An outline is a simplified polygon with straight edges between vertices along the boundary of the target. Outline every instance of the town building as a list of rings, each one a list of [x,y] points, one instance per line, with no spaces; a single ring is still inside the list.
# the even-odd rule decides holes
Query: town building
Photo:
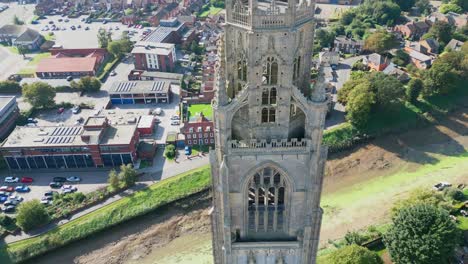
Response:
[[[135,59],[134,65],[136,70],[151,71],[173,72],[175,70],[176,58],[175,44],[163,43],[156,43],[143,41],[135,43],[133,50],[131,52]]]
[[[445,49],[453,51],[460,51],[462,46],[463,46],[464,42],[454,39],[453,39],[446,45]]]
[[[362,52],[364,45],[364,41],[362,40],[357,40],[350,38],[345,37],[347,36],[337,36],[334,41],[334,45],[333,50],[339,52],[351,54],[357,54]]]
[[[8,45],[19,47],[23,47],[29,50],[37,50],[41,45],[44,41],[44,37],[38,32],[23,25],[5,25],[0,28],[0,43],[5,43]]]
[[[389,65],[390,61],[390,59],[388,57],[381,55],[377,53],[372,53],[372,54],[364,56],[363,60],[363,64],[367,65],[371,70],[378,71],[382,71]]]
[[[333,65],[338,65],[340,56],[338,52],[325,50],[326,51],[319,52],[319,60],[320,64],[323,64],[328,66]]]
[[[399,80],[401,82],[406,82],[410,80],[410,76],[405,71],[401,69],[396,65],[394,63],[390,63],[382,72],[385,74],[392,76],[393,76]]]
[[[465,12],[465,14],[459,14],[452,12],[448,12],[447,14],[443,14],[439,12],[432,12],[426,19],[426,21],[432,25],[436,22],[443,22],[448,23],[453,26],[458,28],[462,28],[467,24],[468,20],[468,16]]]
[[[347,5],[351,5],[359,1],[353,0],[317,0],[317,3],[324,4],[334,4]]]
[[[207,145],[214,145],[214,133],[213,122],[203,115],[203,113],[198,113],[190,117],[188,121],[184,122],[183,126],[180,131],[185,137],[185,145],[189,146],[200,145],[200,146]]]
[[[125,164],[133,164],[137,158],[137,147],[139,140],[139,134],[136,124],[114,125],[110,125],[106,117],[98,116],[94,116],[87,119],[83,125],[79,126],[44,126],[30,127],[26,126],[22,127],[18,126],[3,143],[0,147],[0,151],[4,158],[10,170],[55,169],[63,169],[109,167],[115,167]]]
[[[212,224],[214,263],[219,264],[281,263],[296,264],[316,264],[322,214],[320,200],[327,149],[321,142],[328,102],[323,81],[319,79],[314,89],[310,89],[310,70],[312,66],[313,49],[315,1],[290,2],[272,1],[254,1],[238,1],[226,4],[225,35],[220,38],[218,54],[219,58],[216,71],[216,95],[213,101],[215,143],[216,148],[210,152],[213,197]]]
[[[158,43],[165,43],[180,44],[184,45],[186,43],[191,43],[195,39],[196,35],[195,29],[187,27],[185,24],[180,22],[177,18],[173,18],[166,20],[161,20],[159,26],[144,38],[141,40],[145,42]]]
[[[133,70],[129,73],[128,78],[128,80],[140,80],[147,81],[151,80],[158,81],[168,81],[172,84],[176,85],[180,85],[181,82],[183,78],[183,74],[165,72],[143,71]]]
[[[137,128],[141,136],[145,136],[152,135],[155,130],[155,124],[156,126],[155,120],[153,115],[145,115],[141,116],[138,122]]]
[[[121,81],[113,83],[108,92],[110,99],[111,103],[115,105],[120,104],[145,104],[166,103],[170,103],[172,95],[171,89],[171,85],[170,81]]]
[[[414,40],[420,38],[429,31],[430,27],[430,25],[425,21],[412,21],[403,25],[399,25],[395,26],[394,31],[398,33],[403,37]]]
[[[0,96],[0,142],[8,136],[8,135],[15,126],[16,121],[20,113],[16,100],[16,96]]]
[[[437,40],[433,38],[429,38],[420,41],[419,44],[425,48],[425,52],[422,53],[425,53],[427,55],[435,55],[439,53],[439,44]]]
[[[430,56],[427,55],[416,50],[412,49],[409,47],[405,47],[404,50],[410,57],[411,63],[417,67],[419,69],[427,69],[431,66],[434,59],[434,57]]]
[[[36,69],[36,75],[40,78],[66,78],[69,76],[74,77],[91,76],[95,76],[100,66],[108,55],[106,49],[99,48],[91,49],[70,49],[54,48],[50,50],[52,57],[42,59],[39,63]]]

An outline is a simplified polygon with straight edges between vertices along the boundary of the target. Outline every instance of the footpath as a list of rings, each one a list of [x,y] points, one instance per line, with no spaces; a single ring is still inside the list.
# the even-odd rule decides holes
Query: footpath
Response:
[[[166,179],[205,165],[209,165],[209,160],[208,155],[186,159],[180,159],[176,162],[167,162],[162,166],[155,165],[155,166],[138,170],[139,173],[144,173],[137,182],[136,185],[101,202],[84,210],[70,216],[68,219],[62,220],[58,223],[54,222],[32,232],[26,233],[22,231],[20,233],[13,235],[9,235],[4,238],[4,242],[8,244],[40,235],[68,222],[90,213],[96,210],[130,195],[135,192],[145,188],[161,180]]]

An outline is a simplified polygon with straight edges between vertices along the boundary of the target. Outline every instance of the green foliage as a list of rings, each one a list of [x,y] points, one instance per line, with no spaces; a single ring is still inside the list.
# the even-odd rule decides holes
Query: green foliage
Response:
[[[210,179],[210,171],[209,167],[203,167],[159,182],[146,189],[136,192],[130,196],[105,206],[84,216],[69,222],[42,235],[7,245],[3,250],[8,252],[8,257],[14,262],[20,262],[69,243],[84,238],[115,225],[148,213],[170,203],[207,189],[211,186]]]
[[[369,83],[363,82],[354,87],[350,92],[348,96],[348,103],[346,107],[347,111],[346,117],[351,123],[353,125],[358,128],[364,128],[367,124],[371,111],[372,106],[376,101],[375,94],[371,90]]]
[[[415,7],[417,7],[423,15],[428,15],[431,11],[431,9],[432,5],[431,5],[429,0],[417,0],[415,4]]]
[[[19,83],[14,81],[10,81],[6,80],[7,81],[0,81],[0,93],[21,93],[22,89]]]
[[[459,81],[459,77],[456,73],[452,71],[454,65],[440,61],[436,61],[430,69],[424,72],[424,86],[423,95],[427,96],[437,94],[447,94],[455,89]]]
[[[425,39],[429,38],[433,38],[435,39],[439,42],[442,47],[446,45],[452,38],[452,36],[455,30],[454,26],[446,22],[442,21],[436,21],[432,26],[429,31],[429,32],[422,37]]]
[[[366,242],[367,239],[358,232],[356,231],[348,231],[345,236],[344,238],[347,245],[353,245],[351,244],[361,245],[365,242]]]
[[[350,245],[341,248],[333,252],[324,259],[324,264],[383,264],[382,260],[377,253],[373,252],[366,248],[356,245]]]
[[[410,80],[407,86],[405,91],[406,99],[409,102],[414,103],[412,104],[416,103],[419,96],[424,87],[423,81],[421,79],[417,78],[414,78]]]
[[[403,67],[407,65],[410,61],[410,57],[407,53],[400,49],[399,48],[396,52],[395,56],[392,58],[392,62],[401,67]]]
[[[102,28],[100,29],[99,30],[97,35],[98,39],[99,47],[102,48],[107,48],[109,43],[112,41],[111,34],[111,32],[109,32],[106,30]]]
[[[355,127],[348,123],[345,123],[335,128],[331,129],[325,131],[323,137],[323,143],[329,148],[329,152],[335,152],[351,147],[358,138],[359,132]]]
[[[364,64],[362,60],[359,60],[355,62],[352,66],[352,70],[355,71],[359,71],[364,72],[369,70],[369,67],[368,66]]]
[[[440,12],[444,14],[449,13],[447,12],[452,12],[460,14],[463,12],[463,9],[459,6],[456,4],[452,3],[448,3],[446,4],[442,4],[439,9]]]
[[[54,105],[55,105],[54,100],[56,93],[54,88],[48,84],[44,82],[35,82],[33,83],[24,85],[22,89],[23,91],[23,95],[26,101],[30,103],[33,107],[40,108],[49,108]]]
[[[124,10],[124,14],[127,16],[129,16],[133,14],[134,14],[134,10],[132,8],[128,8]]]
[[[398,46],[398,42],[395,36],[395,35],[384,30],[380,30],[373,33],[365,40],[364,49],[365,49],[372,52],[381,53]]]
[[[49,222],[49,216],[46,211],[44,205],[39,202],[41,201],[34,199],[36,200],[27,201],[22,203],[18,206],[16,218],[17,224],[19,226],[26,232],[33,229],[45,224]]]
[[[409,196],[405,199],[400,200],[395,203],[391,211],[393,215],[397,215],[401,209],[409,207],[420,204],[424,204],[429,205],[447,210],[450,210],[450,205],[446,202],[444,198],[441,194],[431,190],[425,189],[417,189],[412,191]]]
[[[456,201],[461,202],[465,200],[465,196],[463,192],[459,189],[454,187],[449,187],[451,188],[446,188],[444,191],[444,195],[450,199],[454,201]]]
[[[23,55],[24,58],[25,56],[25,54],[29,52],[29,49],[27,47],[20,45],[16,47],[18,51],[19,54]]]
[[[319,49],[327,48],[331,47],[335,38],[335,34],[324,29],[317,29],[315,33],[315,40],[317,44]]]
[[[120,181],[117,172],[113,169],[109,172],[108,179],[108,183],[111,190],[112,191],[119,190],[120,188]]]
[[[126,165],[122,164],[120,167],[120,171],[121,170],[118,175],[119,180],[122,182],[124,187],[129,187],[134,185],[137,179],[137,171],[133,168],[132,164],[128,164]]]
[[[410,11],[413,6],[415,5],[416,1],[414,0],[394,0],[396,4],[398,4],[400,7],[402,11]]]
[[[174,145],[170,144],[169,144],[165,147],[164,156],[168,159],[174,159],[176,154],[176,149]]]
[[[101,87],[101,83],[97,78],[89,76],[85,76],[78,79],[80,80],[76,82],[74,81],[70,82],[70,84],[71,88],[76,89],[80,91],[87,92],[97,92],[99,91]]]
[[[423,264],[446,263],[453,254],[459,238],[459,231],[456,226],[452,221],[446,211],[427,204],[419,204],[409,207],[402,208],[394,218],[392,226],[384,236],[384,242],[389,252],[394,263],[399,264],[406,263]]]

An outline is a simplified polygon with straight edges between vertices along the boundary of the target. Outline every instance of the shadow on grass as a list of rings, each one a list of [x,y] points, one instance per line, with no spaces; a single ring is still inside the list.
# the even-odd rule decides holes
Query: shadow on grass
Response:
[[[9,264],[14,263],[10,257],[7,250],[8,248],[8,246],[3,239],[0,242],[0,263],[5,264]]]

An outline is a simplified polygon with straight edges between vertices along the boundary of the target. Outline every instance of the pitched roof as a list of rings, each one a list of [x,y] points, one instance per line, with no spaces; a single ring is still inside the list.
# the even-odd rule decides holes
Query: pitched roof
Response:
[[[27,28],[16,40],[16,42],[28,42],[33,41],[39,37],[41,37],[41,36],[37,31]]]
[[[374,53],[367,56],[366,57],[367,61],[375,65],[379,65],[384,64],[387,62],[387,58],[386,57],[381,55],[377,53]]]
[[[41,60],[38,65],[36,72],[90,72],[94,71],[97,61],[97,57],[86,57],[82,58],[78,57],[74,58],[66,57],[58,57],[54,58],[46,58]]]
[[[42,36],[38,32],[23,25],[4,25],[4,26],[0,28],[0,35],[11,35],[18,39],[15,40],[17,41],[31,41],[35,40],[38,36]]]
[[[452,39],[446,46],[446,48],[448,48],[452,50],[453,51],[457,51],[461,49],[461,46],[463,46],[464,42],[460,41],[456,39]]]

